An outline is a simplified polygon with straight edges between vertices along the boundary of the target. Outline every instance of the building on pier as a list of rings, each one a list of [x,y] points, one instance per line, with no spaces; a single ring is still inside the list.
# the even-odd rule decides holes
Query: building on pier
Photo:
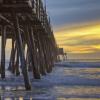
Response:
[[[65,53],[63,48],[58,48],[57,60],[60,61],[66,61],[67,59],[67,53]]]

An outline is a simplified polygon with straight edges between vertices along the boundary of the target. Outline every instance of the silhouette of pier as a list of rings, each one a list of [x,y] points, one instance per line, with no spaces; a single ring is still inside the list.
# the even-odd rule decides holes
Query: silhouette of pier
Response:
[[[5,77],[5,63],[6,55],[5,57],[6,51],[7,38],[8,40],[9,38],[12,42],[11,45],[12,47],[10,51],[11,51],[10,57],[8,70],[9,70],[14,74],[17,76],[19,76],[22,71],[26,90],[30,90],[31,88],[30,80],[29,79],[28,72],[31,71],[33,72],[33,78],[38,79],[42,78],[41,77],[41,75],[45,75],[50,72],[51,72],[55,62],[57,58],[57,47],[50,21],[50,17],[47,15],[46,8],[43,4],[42,0],[0,0],[0,26],[1,46],[1,65],[0,69],[1,77],[3,80]],[[21,70],[21,71],[19,70],[20,68]]]

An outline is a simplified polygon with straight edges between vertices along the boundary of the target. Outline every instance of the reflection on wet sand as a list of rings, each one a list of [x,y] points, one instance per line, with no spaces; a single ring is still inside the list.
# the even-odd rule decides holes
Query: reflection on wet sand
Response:
[[[32,79],[30,76],[32,87],[32,91],[25,91],[24,85],[22,79],[22,77],[14,78],[9,75],[7,79],[3,80],[0,79],[0,90],[1,100],[100,100],[100,69],[98,68],[91,68],[91,65],[90,68],[89,68],[85,66],[85,68],[81,67],[76,68],[72,67],[73,68],[66,67],[60,66],[62,67],[55,67],[52,73],[51,73],[44,77],[40,80],[38,80]],[[72,62],[70,65],[71,66]]]
[[[99,98],[95,99],[97,98],[67,98],[69,99],[63,98],[59,98],[56,100],[100,100]]]
[[[74,75],[72,76],[76,75],[75,76],[83,77],[91,79],[100,79],[100,68],[70,68],[66,69],[65,67],[64,71],[64,75]]]
[[[83,96],[84,94],[84,96],[91,95],[89,96],[93,95],[92,96],[95,94],[96,95],[100,94],[100,87],[94,86],[57,86],[59,87],[55,87],[56,93],[59,95],[57,96],[61,95],[59,96],[64,95],[62,96],[66,95],[64,96],[74,95],[75,97],[75,95],[79,96]]]
[[[25,98],[21,97],[17,98],[11,98],[7,97],[9,98],[3,98],[3,100],[34,100],[30,97],[31,98]]]

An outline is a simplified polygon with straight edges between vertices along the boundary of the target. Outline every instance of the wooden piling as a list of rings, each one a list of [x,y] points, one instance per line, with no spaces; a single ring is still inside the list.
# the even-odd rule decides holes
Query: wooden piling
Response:
[[[29,55],[31,59],[32,69],[33,73],[33,77],[36,79],[40,79],[40,75],[39,68],[37,61],[37,57],[36,53],[37,55],[36,51],[37,53],[35,46],[34,38],[32,28],[30,25],[30,24],[27,26],[25,26],[26,37],[28,50],[29,51]]]
[[[41,42],[43,51],[45,62],[46,72],[49,73],[50,72],[49,67],[49,62],[47,50],[47,46],[46,48],[47,44],[46,46],[44,39],[45,41],[45,36],[42,36],[41,34]]]
[[[6,31],[5,26],[2,26],[1,39],[1,78],[4,79],[5,77],[5,53],[6,41]]]
[[[15,66],[15,72],[16,76],[19,76],[20,75],[19,66],[19,53],[17,49],[16,59]]]
[[[17,15],[14,13],[12,15],[14,27],[14,30],[16,41],[18,45],[18,50],[20,57],[21,66],[22,72],[24,78],[25,86],[26,90],[30,90],[31,88],[29,79],[28,74],[28,72],[26,64],[24,52],[23,48],[22,39],[19,28],[19,24]]]
[[[38,30],[35,34],[34,32],[34,36],[36,40],[35,43],[38,49],[38,60],[40,72],[42,75],[46,75],[46,71],[45,66],[44,57],[43,53],[42,46],[39,35],[40,35],[38,32]],[[41,59],[40,60],[40,58],[41,58]]]
[[[12,46],[11,50],[10,59],[8,70],[12,72],[12,73],[16,72],[14,70],[14,64],[15,58],[16,48],[17,50],[16,44],[14,38],[12,40]]]
[[[28,47],[27,49],[26,56],[26,60],[28,71],[31,72],[32,70],[32,68],[31,57],[30,58]]]

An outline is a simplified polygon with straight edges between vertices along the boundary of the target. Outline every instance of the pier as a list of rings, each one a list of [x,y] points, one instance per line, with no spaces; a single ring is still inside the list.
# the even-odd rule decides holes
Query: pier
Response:
[[[57,59],[57,47],[55,39],[53,34],[53,30],[50,22],[50,18],[47,13],[46,8],[43,4],[43,1],[41,0],[0,0],[0,27],[1,47],[1,61],[0,70],[1,78],[4,79],[5,79],[5,68],[6,58],[5,53],[6,55],[6,49],[7,39],[10,39],[12,43],[11,44],[12,47],[10,51],[11,51],[9,62],[8,70],[12,72],[12,73],[16,75],[16,77],[20,75],[21,72],[23,75],[26,91],[31,89],[31,84],[30,82],[28,73],[31,71],[33,72],[33,78],[38,79],[40,79],[42,75],[46,75],[46,74],[51,72],[54,65],[54,63]],[[19,70],[20,68],[21,70],[21,71]]]

